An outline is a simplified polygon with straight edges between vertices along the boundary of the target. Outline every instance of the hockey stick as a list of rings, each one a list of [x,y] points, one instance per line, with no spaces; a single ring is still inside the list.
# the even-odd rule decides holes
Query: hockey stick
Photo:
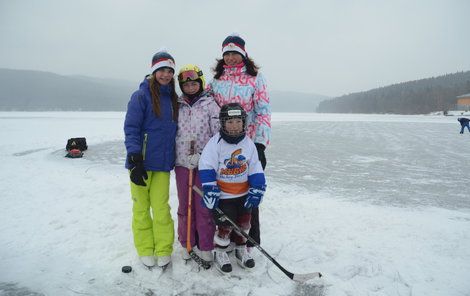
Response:
[[[307,281],[318,277],[318,278],[322,277],[322,273],[318,272],[303,274],[295,274],[287,270],[282,266],[270,255],[252,238],[247,234],[234,222],[218,207],[214,209],[221,215],[221,218],[227,220],[235,228],[237,232],[244,236],[247,239],[264,255],[282,271],[286,275],[291,279],[295,281],[303,283]],[[203,197],[203,192],[197,186],[193,186],[194,191]]]
[[[194,169],[192,168],[190,169],[189,170],[189,177],[188,200],[188,213],[187,220],[187,234],[186,249],[191,258],[200,266],[204,268],[205,269],[209,269],[211,266],[210,262],[208,262],[204,260],[197,255],[192,248],[190,239],[191,237],[191,224],[192,216],[191,218],[192,208],[192,202],[193,180],[193,173]]]

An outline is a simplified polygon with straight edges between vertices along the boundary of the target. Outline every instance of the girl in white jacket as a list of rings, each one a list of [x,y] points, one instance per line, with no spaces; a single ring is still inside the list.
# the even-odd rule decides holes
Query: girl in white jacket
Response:
[[[215,227],[211,212],[201,204],[201,196],[189,191],[189,185],[201,186],[199,178],[198,165],[199,157],[202,150],[211,137],[219,131],[219,107],[213,98],[204,91],[205,83],[203,74],[199,67],[192,65],[186,65],[179,70],[178,80],[183,94],[178,100],[179,113],[178,122],[178,128],[176,136],[176,151],[175,172],[179,203],[178,208],[178,239],[182,247],[182,257],[188,261],[190,257],[187,251],[188,226],[189,224],[190,240],[189,245],[193,250],[197,246],[199,250],[199,256],[206,261],[212,261],[213,239]],[[189,211],[191,211],[191,220],[188,225]],[[189,197],[193,199],[189,210]]]

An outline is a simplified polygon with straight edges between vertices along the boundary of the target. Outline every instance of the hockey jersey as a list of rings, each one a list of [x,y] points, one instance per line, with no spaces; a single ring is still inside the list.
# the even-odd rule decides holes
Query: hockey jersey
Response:
[[[200,178],[202,185],[218,185],[221,191],[220,199],[226,199],[239,197],[247,194],[250,187],[258,187],[266,185],[265,176],[259,160],[256,148],[253,141],[245,135],[244,139],[237,144],[230,144],[223,140],[219,133],[211,138],[204,148],[201,155],[199,163],[199,168]]]

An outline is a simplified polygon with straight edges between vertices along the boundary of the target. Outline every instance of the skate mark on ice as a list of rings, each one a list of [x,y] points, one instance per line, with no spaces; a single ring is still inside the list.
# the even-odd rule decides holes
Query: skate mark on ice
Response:
[[[304,283],[302,284],[297,284],[292,295],[301,296],[325,296],[326,294],[326,286],[322,284],[310,284]]]
[[[15,156],[19,157],[31,154],[37,152],[49,149],[52,147],[44,147],[42,148],[32,149],[19,152],[13,153],[13,156]]]
[[[34,296],[44,296],[44,294],[35,292],[30,290],[30,289],[23,287],[19,287],[17,283],[5,282],[0,282],[0,295],[13,295]]]

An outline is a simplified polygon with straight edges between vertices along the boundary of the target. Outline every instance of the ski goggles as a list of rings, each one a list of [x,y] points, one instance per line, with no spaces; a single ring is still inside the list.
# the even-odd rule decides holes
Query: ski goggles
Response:
[[[195,72],[197,71],[194,70],[186,70],[188,71],[181,72],[178,76],[178,81],[180,82],[193,81],[199,79],[202,75],[202,71]]]

